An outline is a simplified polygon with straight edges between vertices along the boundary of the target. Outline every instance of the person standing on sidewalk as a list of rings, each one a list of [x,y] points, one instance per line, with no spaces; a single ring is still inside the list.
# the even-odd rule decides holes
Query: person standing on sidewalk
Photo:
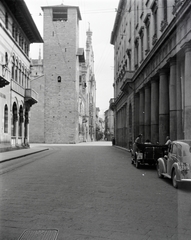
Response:
[[[137,151],[137,143],[142,143],[142,134],[139,134],[135,140],[134,145],[133,143],[133,148],[132,155],[135,160],[135,154]]]

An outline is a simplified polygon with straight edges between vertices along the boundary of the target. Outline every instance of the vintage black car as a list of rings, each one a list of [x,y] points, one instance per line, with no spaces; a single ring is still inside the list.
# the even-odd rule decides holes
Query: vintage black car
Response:
[[[132,152],[132,164],[133,164],[138,168],[142,165],[148,164],[151,165],[156,165],[157,161],[157,159],[164,156],[168,148],[168,146],[167,145],[149,144],[145,144],[135,143],[136,145],[136,151]]]

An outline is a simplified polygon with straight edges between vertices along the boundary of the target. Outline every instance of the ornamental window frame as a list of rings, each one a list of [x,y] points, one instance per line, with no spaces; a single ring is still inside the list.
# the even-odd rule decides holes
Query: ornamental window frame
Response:
[[[145,23],[146,31],[146,35],[147,49],[145,50],[147,54],[150,50],[150,18],[151,14],[149,13],[148,13],[145,18],[143,22]]]

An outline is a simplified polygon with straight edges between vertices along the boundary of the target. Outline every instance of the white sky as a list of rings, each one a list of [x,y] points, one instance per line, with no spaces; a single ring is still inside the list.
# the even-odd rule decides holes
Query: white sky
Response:
[[[96,84],[97,84],[96,98],[96,107],[100,107],[100,117],[103,117],[104,113],[109,107],[109,102],[110,98],[113,98],[114,67],[114,57],[113,45],[110,44],[110,39],[115,19],[116,13],[115,8],[116,10],[118,6],[119,0],[24,0],[31,14],[42,37],[43,37],[43,13],[40,6],[46,6],[59,5],[63,3],[65,5],[79,6],[82,18],[80,22],[80,47],[86,49],[86,32],[90,23],[90,28],[93,33],[92,40],[94,54],[94,58],[95,62],[94,64]],[[42,44],[32,44],[30,51],[30,58],[38,58],[39,54],[39,48],[41,48],[41,53],[43,50]]]

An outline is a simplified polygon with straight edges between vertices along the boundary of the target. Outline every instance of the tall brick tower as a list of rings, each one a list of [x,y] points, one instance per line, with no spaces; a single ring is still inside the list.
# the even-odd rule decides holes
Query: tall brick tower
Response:
[[[79,20],[81,20],[81,15],[78,7],[74,6],[58,5],[60,6],[48,6],[42,7],[44,14],[44,71],[45,75],[44,116],[45,143],[76,143],[78,140],[78,110],[79,88],[79,58],[78,54],[79,44]]]

